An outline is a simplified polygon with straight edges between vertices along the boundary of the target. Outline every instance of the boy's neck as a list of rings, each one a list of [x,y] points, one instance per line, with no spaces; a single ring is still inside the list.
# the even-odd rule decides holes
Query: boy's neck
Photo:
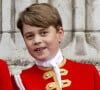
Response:
[[[56,55],[56,56],[51,59],[44,61],[42,61],[36,60],[36,65],[46,67],[52,67],[54,63],[55,64],[57,65],[60,64],[62,62],[63,58],[62,54],[60,49],[59,49]]]

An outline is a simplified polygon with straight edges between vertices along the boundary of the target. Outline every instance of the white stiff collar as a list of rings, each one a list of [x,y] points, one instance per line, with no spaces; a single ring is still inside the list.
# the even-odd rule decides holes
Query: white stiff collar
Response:
[[[59,49],[55,57],[49,60],[43,61],[36,60],[36,65],[46,67],[52,67],[52,66],[60,64],[63,60],[63,57],[60,49]]]

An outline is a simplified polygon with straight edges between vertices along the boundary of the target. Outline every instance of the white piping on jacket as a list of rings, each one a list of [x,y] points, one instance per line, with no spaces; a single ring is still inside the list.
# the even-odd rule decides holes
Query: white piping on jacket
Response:
[[[25,90],[25,89],[21,80],[20,75],[21,74],[17,74],[13,76],[15,77],[14,78],[18,87],[21,89],[19,90]]]

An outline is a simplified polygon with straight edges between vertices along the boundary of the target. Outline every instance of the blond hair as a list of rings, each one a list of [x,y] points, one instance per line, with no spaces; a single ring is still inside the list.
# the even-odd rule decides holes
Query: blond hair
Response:
[[[21,12],[18,19],[17,26],[20,30],[23,35],[23,23],[33,26],[47,28],[51,25],[55,27],[57,30],[58,32],[59,28],[58,27],[62,26],[62,24],[60,16],[56,8],[51,5],[50,5],[46,3],[42,3],[38,4],[33,4],[25,9],[25,10]]]

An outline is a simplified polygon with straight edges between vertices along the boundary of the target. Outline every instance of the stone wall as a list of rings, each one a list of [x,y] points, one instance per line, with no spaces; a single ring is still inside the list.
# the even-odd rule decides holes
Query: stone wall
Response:
[[[16,27],[16,23],[18,16],[19,13],[28,6],[33,3],[43,3],[41,2],[49,3],[55,6],[58,10],[61,16],[63,24],[64,32],[65,30],[64,38],[63,42],[61,44],[61,48],[64,56],[77,62],[93,64],[97,67],[98,70],[100,70],[100,10],[100,0],[0,0],[0,57],[6,61],[7,61],[8,65],[12,67],[13,66],[22,66],[26,67],[26,66],[31,64],[34,60],[28,53],[22,37],[19,30]]]

